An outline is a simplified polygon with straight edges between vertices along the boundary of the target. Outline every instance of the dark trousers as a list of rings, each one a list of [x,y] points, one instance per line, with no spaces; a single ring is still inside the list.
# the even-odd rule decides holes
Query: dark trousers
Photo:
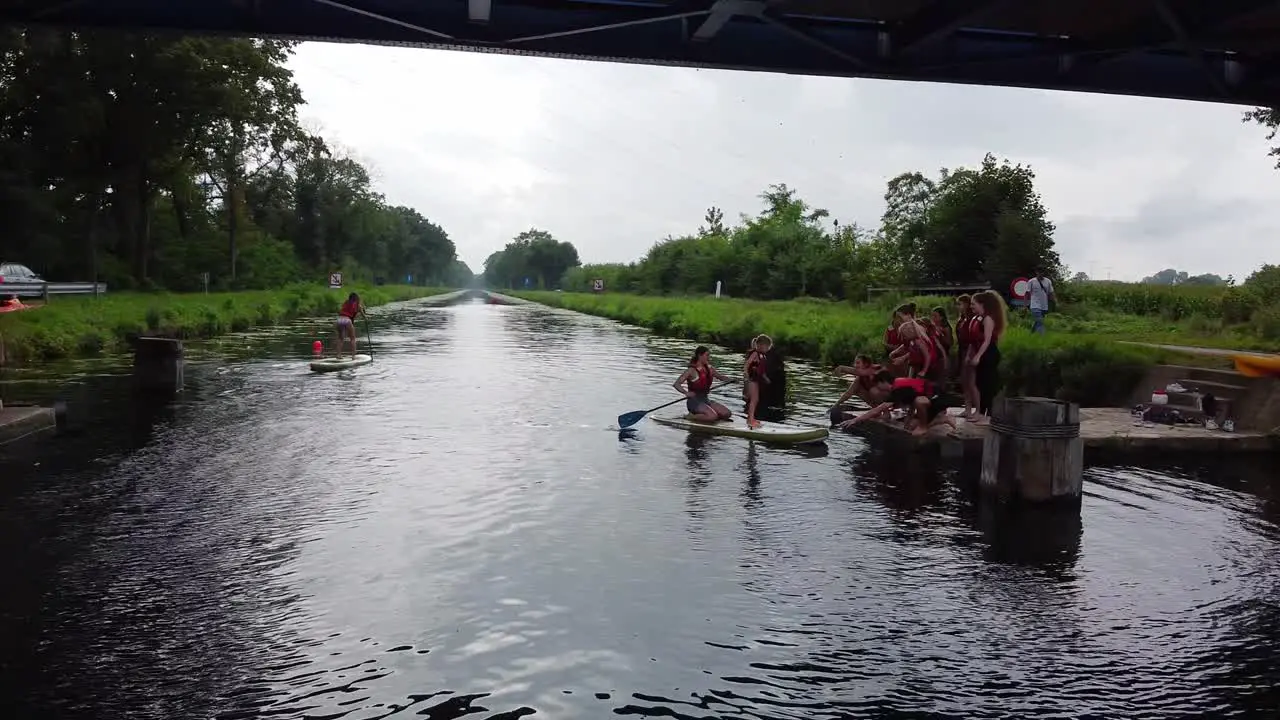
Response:
[[[979,395],[979,413],[989,416],[994,398],[1000,389],[999,372],[1000,353],[997,347],[992,345],[984,352],[975,369],[975,382]]]

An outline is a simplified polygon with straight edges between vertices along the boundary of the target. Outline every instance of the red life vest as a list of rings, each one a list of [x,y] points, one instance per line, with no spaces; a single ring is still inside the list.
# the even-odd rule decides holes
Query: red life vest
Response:
[[[893,347],[895,348],[901,344],[898,332],[896,328],[891,327],[886,330],[884,337],[884,344],[888,347]]]
[[[905,387],[913,389],[919,395],[928,397],[931,396],[933,391],[932,382],[924,378],[918,377],[911,378],[899,377],[894,380],[892,387],[896,389]]]
[[[976,345],[981,343],[983,339],[983,316],[975,315],[969,319],[968,342]]]
[[[753,350],[749,355],[746,364],[747,375],[750,380],[760,382],[764,381],[765,376],[764,357],[762,353]]]
[[[688,391],[698,394],[706,394],[711,388],[713,377],[709,366],[704,366],[695,369],[695,377],[689,379],[686,384]]]
[[[353,301],[349,300],[344,302],[340,310],[340,315],[354,320],[359,312],[360,306],[358,301]]]
[[[938,346],[935,339],[926,334],[922,339],[928,350],[920,350],[920,343],[913,341],[908,345],[908,365],[917,372],[922,372],[925,368],[927,359],[930,370],[936,369],[938,361]]]
[[[970,318],[960,318],[955,325],[955,334],[957,344],[966,345],[970,342]]]

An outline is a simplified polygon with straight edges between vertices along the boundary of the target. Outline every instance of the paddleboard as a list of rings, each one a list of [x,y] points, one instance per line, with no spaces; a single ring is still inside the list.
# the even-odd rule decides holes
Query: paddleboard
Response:
[[[667,426],[690,431],[716,435],[737,437],[780,444],[806,444],[824,441],[830,435],[827,428],[818,426],[800,427],[762,421],[759,428],[749,428],[744,419],[739,418],[711,423],[706,423],[690,419],[688,415],[681,416],[653,417],[654,421]]]
[[[1273,355],[1269,356],[1257,355],[1235,355],[1233,359],[1238,372],[1244,375],[1252,377],[1280,377],[1280,356]]]
[[[347,356],[340,360],[336,358],[326,358],[314,361],[310,363],[310,369],[315,372],[333,372],[353,368],[372,362],[372,356],[367,354],[358,354],[353,358]]]

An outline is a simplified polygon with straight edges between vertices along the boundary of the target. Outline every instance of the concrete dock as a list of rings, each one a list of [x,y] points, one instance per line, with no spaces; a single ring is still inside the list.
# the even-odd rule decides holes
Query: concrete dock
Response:
[[[0,446],[42,432],[55,429],[56,425],[56,418],[55,411],[50,408],[27,406],[6,406],[0,409]]]
[[[1199,425],[1179,425],[1141,424],[1128,410],[1117,408],[1080,408],[1080,435],[1086,449],[1122,450],[1140,452],[1247,453],[1280,451],[1280,436],[1262,432],[1228,432],[1221,430],[1209,430]],[[956,418],[957,429],[933,426],[925,435],[911,435],[900,422],[878,420],[865,423],[866,431],[923,446],[959,446],[965,454],[981,454],[988,428]]]

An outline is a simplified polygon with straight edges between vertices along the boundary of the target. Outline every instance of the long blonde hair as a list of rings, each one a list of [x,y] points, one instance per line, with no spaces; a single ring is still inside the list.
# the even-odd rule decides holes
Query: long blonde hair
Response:
[[[994,323],[994,330],[993,337],[998,338],[1003,334],[1007,323],[1007,312],[1005,303],[999,294],[991,289],[974,295],[972,300],[981,306],[984,315],[992,318]]]

